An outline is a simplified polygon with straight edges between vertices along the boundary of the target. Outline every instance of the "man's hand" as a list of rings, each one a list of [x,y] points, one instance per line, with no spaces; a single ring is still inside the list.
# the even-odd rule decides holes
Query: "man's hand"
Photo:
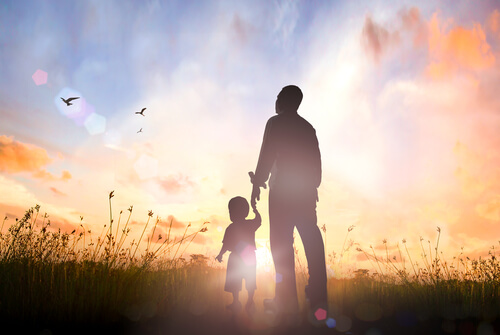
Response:
[[[260,201],[260,187],[263,187],[265,190],[267,187],[265,182],[261,185],[257,185],[255,182],[255,175],[253,171],[251,171],[247,174],[249,174],[251,181],[251,182],[253,185],[251,197],[251,205],[254,210],[256,210],[256,201]]]
[[[220,253],[218,256],[217,255],[215,259],[220,263],[222,262],[222,256]]]

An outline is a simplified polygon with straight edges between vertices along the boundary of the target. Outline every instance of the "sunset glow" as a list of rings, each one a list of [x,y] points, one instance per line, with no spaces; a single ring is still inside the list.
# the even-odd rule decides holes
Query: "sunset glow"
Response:
[[[158,242],[159,233],[165,236],[172,222],[172,234],[181,236],[189,225],[194,229],[209,221],[208,231],[196,237],[185,254],[200,253],[215,257],[229,222],[228,200],[237,195],[250,199],[251,187],[248,172],[255,169],[266,122],[274,113],[274,102],[283,85],[298,84],[305,96],[298,112],[315,127],[322,155],[323,180],[319,190],[318,219],[329,255],[336,252],[328,273],[332,276],[343,267],[371,268],[364,255],[356,247],[390,253],[398,258],[404,240],[409,250],[419,259],[421,237],[433,245],[441,229],[439,249],[447,259],[461,253],[477,257],[498,244],[500,225],[500,5],[492,1],[476,2],[404,1],[397,5],[387,1],[306,2],[290,1],[187,2],[180,1],[102,2],[32,2],[7,1],[0,5],[0,199],[0,216],[10,225],[30,207],[39,204],[50,216],[54,227],[70,232],[81,224],[97,235],[110,220],[109,192],[114,191],[112,214],[115,220],[132,205],[131,238],[139,238],[151,210],[160,221],[154,236],[149,228],[144,236]],[[268,194],[266,189],[257,205],[264,221],[256,233],[260,271],[273,270],[267,243],[269,239]],[[68,106],[62,98],[79,97]],[[143,115],[135,113],[146,107]]]

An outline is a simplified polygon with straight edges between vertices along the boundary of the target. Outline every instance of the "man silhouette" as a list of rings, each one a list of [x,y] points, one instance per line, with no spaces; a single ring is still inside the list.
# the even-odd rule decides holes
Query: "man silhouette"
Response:
[[[303,242],[308,265],[309,277],[306,295],[313,313],[319,308],[327,308],[326,272],[324,246],[320,230],[317,225],[316,206],[318,199],[317,189],[321,182],[321,157],[315,130],[310,123],[297,114],[303,95],[299,87],[292,85],[283,88],[277,97],[275,108],[277,114],[268,120],[255,173],[249,172],[253,186],[251,198],[252,208],[260,198],[260,187],[265,188],[270,173],[269,187],[270,246],[276,272],[275,297],[271,304],[277,308],[279,313],[294,314],[299,311],[295,276],[293,238],[293,233],[295,226]]]

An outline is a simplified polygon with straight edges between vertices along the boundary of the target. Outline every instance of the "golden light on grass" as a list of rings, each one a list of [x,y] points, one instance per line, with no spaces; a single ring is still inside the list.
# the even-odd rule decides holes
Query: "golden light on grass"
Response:
[[[225,267],[217,264],[209,255],[191,254],[189,259],[184,258],[196,234],[208,232],[207,221],[192,232],[190,223],[179,237],[171,233],[172,221],[166,235],[154,235],[160,221],[158,217],[151,222],[154,214],[152,210],[146,213],[147,218],[138,240],[131,239],[129,225],[133,207],[129,207],[125,222],[121,225],[121,210],[114,229],[106,224],[96,239],[92,232],[84,228],[82,215],[79,225],[70,233],[54,229],[47,214],[40,215],[40,206],[35,206],[10,225],[7,231],[0,233],[0,285],[0,312],[7,317],[17,318],[21,316],[40,322],[116,322],[123,318],[132,323],[145,322],[154,318],[168,318],[177,313],[199,317],[212,314],[223,320],[230,295],[224,293]],[[463,248],[454,259],[445,259],[439,249],[440,236],[444,232],[437,226],[435,243],[420,237],[420,259],[409,251],[406,238],[395,245],[386,238],[376,244],[365,247],[349,238],[356,226],[352,225],[347,228],[343,244],[338,252],[328,252],[327,265],[335,270],[338,276],[329,276],[328,285],[329,309],[315,311],[316,320],[323,320],[329,327],[345,332],[353,329],[361,322],[376,322],[389,316],[395,317],[398,310],[410,311],[414,317],[445,317],[450,320],[468,317],[500,317],[500,303],[498,297],[500,266],[496,253],[497,246],[492,247],[487,258],[471,259],[463,254]],[[257,317],[247,326],[256,329],[265,329],[273,326],[273,321],[265,318],[261,302],[274,296],[275,273],[267,239],[257,239],[257,289],[255,297]],[[307,313],[307,305],[303,291],[307,281],[307,264],[300,252],[300,245],[295,245],[297,286],[302,313]],[[371,266],[371,270],[361,268],[354,271],[344,265],[353,263],[356,254],[365,257]],[[322,230],[326,238],[327,226],[323,225]],[[1,224],[9,222],[6,216]]]

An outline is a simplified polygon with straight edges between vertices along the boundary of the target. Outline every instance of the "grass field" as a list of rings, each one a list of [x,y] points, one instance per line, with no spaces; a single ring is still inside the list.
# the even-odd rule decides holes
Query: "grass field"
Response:
[[[164,236],[161,243],[128,241],[128,225],[133,208],[115,223],[111,218],[96,240],[83,226],[68,234],[51,228],[49,216],[41,215],[39,205],[29,209],[24,216],[10,226],[3,220],[0,238],[0,316],[3,325],[38,334],[95,333],[158,334],[208,334],[229,333],[268,334],[287,333],[363,334],[367,335],[409,333],[419,334],[430,333],[491,335],[500,333],[500,266],[493,247],[488,258],[475,260],[460,256],[449,262],[438,257],[439,235],[433,252],[423,252],[422,266],[418,266],[404,248],[400,255],[408,261],[396,263],[388,254],[384,257],[376,254],[372,248],[356,250],[368,258],[377,272],[360,269],[343,279],[330,278],[328,282],[329,313],[326,326],[318,328],[310,324],[303,291],[307,276],[304,264],[297,262],[297,277],[302,319],[291,328],[278,327],[274,318],[262,310],[262,300],[273,296],[273,272],[259,272],[256,295],[257,311],[251,319],[243,313],[234,317],[224,308],[230,301],[230,294],[223,292],[225,270],[204,255],[194,254],[187,260],[179,258],[179,250],[184,250],[196,235],[205,232],[207,228],[203,226],[191,232],[188,227],[182,236]],[[154,230],[156,224],[150,211],[141,239],[147,228]],[[347,249],[344,243],[340,255]]]

